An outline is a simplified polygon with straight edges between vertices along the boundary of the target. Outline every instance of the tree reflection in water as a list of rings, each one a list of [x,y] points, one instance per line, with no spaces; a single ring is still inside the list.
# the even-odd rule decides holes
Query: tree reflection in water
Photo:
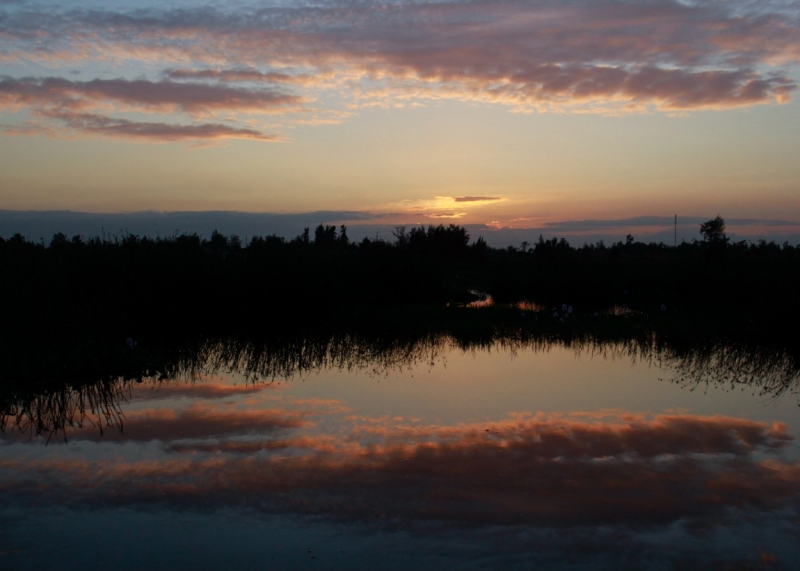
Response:
[[[72,362],[79,366],[58,365],[61,356],[54,354],[55,367],[44,365],[45,378],[36,378],[37,370],[16,384],[13,377],[20,369],[5,373],[6,385],[2,388],[1,431],[12,429],[29,434],[66,437],[66,430],[91,424],[101,431],[124,429],[124,416],[121,407],[130,396],[132,387],[140,383],[155,385],[177,381],[193,383],[205,377],[220,374],[237,374],[254,384],[292,378],[323,370],[356,370],[378,375],[424,364],[433,365],[453,350],[468,352],[495,351],[539,353],[562,347],[597,358],[629,359],[633,362],[645,362],[663,369],[667,380],[692,390],[701,386],[732,389],[750,387],[759,395],[774,398],[797,393],[800,376],[800,358],[783,347],[714,340],[703,342],[677,342],[650,332],[626,337],[591,334],[530,334],[520,329],[473,336],[440,333],[405,335],[366,335],[349,332],[320,335],[290,335],[265,339],[213,338],[175,346],[87,355],[83,361],[72,353]]]

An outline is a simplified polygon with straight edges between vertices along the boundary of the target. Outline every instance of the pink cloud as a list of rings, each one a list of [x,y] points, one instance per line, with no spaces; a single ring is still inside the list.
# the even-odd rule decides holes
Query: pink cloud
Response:
[[[274,141],[277,137],[265,134],[253,129],[244,129],[218,124],[205,123],[188,125],[172,124],[161,122],[140,122],[87,113],[55,112],[51,113],[41,113],[42,116],[57,120],[70,131],[107,137],[160,142],[171,142],[187,140],[205,140],[237,138],[264,141]]]
[[[481,196],[463,196],[461,197],[454,197],[454,201],[458,203],[484,202],[489,202],[503,200],[499,197]]]
[[[303,71],[294,77],[312,76],[322,70],[340,75],[357,96],[381,97],[358,79],[377,81],[386,97],[411,93],[413,97],[448,97],[494,101],[512,105],[544,108],[579,106],[625,109],[653,106],[665,109],[723,108],[786,100],[796,87],[787,70],[800,59],[800,30],[796,5],[759,4],[734,0],[730,2],[620,1],[575,2],[467,0],[425,3],[403,2],[353,8],[346,2],[332,2],[322,6],[267,8],[159,10],[152,8],[129,12],[95,10],[39,14],[27,11],[25,18],[9,16],[4,27],[12,39],[5,48],[10,58],[33,57],[67,58],[112,56],[129,60],[194,61],[222,62],[230,71],[172,72],[174,77],[215,79],[223,81],[290,81],[290,76],[263,70],[277,61]]]
[[[270,90],[254,90],[218,85],[166,81],[154,82],[143,80],[130,81],[121,79],[80,82],[52,77],[47,78],[0,79],[0,106],[12,109],[26,107],[40,118],[55,120],[71,131],[111,137],[160,141],[172,141],[204,139],[242,138],[266,141],[277,139],[254,129],[207,123],[185,125],[163,122],[144,122],[112,117],[90,111],[112,107],[164,113],[179,112],[197,115],[221,112],[264,112],[298,104],[303,100],[299,97]],[[22,128],[8,124],[3,130],[10,134],[53,134],[52,125],[29,122]]]
[[[257,410],[238,410],[231,408],[212,406],[200,403],[196,403],[186,409],[176,412],[169,409],[151,409],[126,414],[123,427],[125,433],[115,433],[117,438],[138,441],[160,440],[167,441],[190,438],[204,438],[253,433],[265,434],[302,427],[307,424],[304,413],[279,409]]]
[[[99,79],[83,82],[54,77],[17,79],[7,78],[0,80],[0,103],[7,105],[19,105],[54,106],[59,108],[82,109],[104,103],[126,104],[134,108],[166,112],[177,111],[189,113],[207,113],[217,111],[265,111],[275,107],[298,104],[303,100],[299,97],[270,90],[254,90],[201,83],[186,83],[167,81],[126,80],[122,79],[105,80]]]
[[[297,83],[301,84],[313,82],[315,78],[304,74],[290,74],[279,72],[263,72],[253,69],[242,68],[238,69],[226,69],[222,70],[208,69],[197,70],[193,69],[174,69],[168,70],[164,73],[168,78],[176,80],[215,80],[225,82],[253,82],[276,83]]]
[[[505,105],[521,111],[574,110],[583,112],[620,113],[657,109],[669,112],[729,108],[788,101],[797,87],[793,74],[800,59],[800,10],[795,3],[711,2],[584,0],[554,3],[546,0],[461,0],[425,3],[407,2],[362,6],[357,10],[343,0],[335,0],[320,6],[250,7],[116,10],[111,8],[9,11],[0,22],[0,61],[57,63],[76,62],[123,62],[130,68],[162,62],[161,80],[129,79],[0,78],[0,107],[52,119],[2,126],[6,134],[55,134],[65,130],[91,135],[158,141],[234,138],[273,140],[234,114],[282,113],[299,122],[318,123],[337,121],[358,107],[443,98]],[[189,114],[197,122],[200,116],[224,114],[231,126],[209,123],[177,124],[175,117],[151,123],[111,117],[118,111]],[[326,91],[345,101],[340,109],[323,108],[337,105],[319,94]],[[463,203],[481,197],[455,197]],[[318,109],[305,108],[309,101],[322,106]],[[302,110],[307,118],[292,116]]]
[[[108,421],[104,430],[98,430],[90,418],[82,428],[82,423],[65,428],[65,440],[123,441],[144,442],[155,440],[170,442],[177,440],[218,438],[257,433],[261,435],[268,435],[307,426],[306,413],[279,409],[257,410],[240,410],[197,402],[182,410],[156,408],[139,410],[118,415],[114,422]],[[10,428],[2,437],[8,440],[24,440],[31,437],[24,425],[18,428]]]
[[[460,218],[466,215],[466,213],[452,212],[441,212],[439,213],[425,214],[426,217],[436,219],[455,219]]]

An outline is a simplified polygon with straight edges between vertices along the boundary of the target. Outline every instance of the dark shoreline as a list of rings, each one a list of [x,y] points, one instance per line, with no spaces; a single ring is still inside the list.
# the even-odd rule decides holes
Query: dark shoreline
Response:
[[[368,240],[351,244],[343,227],[321,226],[288,242],[274,236],[254,238],[246,245],[237,237],[214,234],[209,241],[192,234],[156,239],[128,236],[85,239],[56,235],[48,245],[30,242],[19,236],[0,241],[0,323],[0,342],[58,342],[65,338],[150,338],[258,333],[271,326],[307,329],[365,311],[390,311],[410,306],[463,305],[478,299],[476,290],[490,295],[500,304],[530,301],[559,311],[566,304],[583,316],[618,306],[659,319],[662,314],[676,315],[694,329],[773,337],[792,331],[800,315],[800,248],[772,243],[729,243],[724,236],[673,246],[637,243],[632,238],[609,246],[601,243],[572,249],[565,240],[544,240],[517,248],[493,249],[480,238],[472,242],[465,229],[452,225],[396,231],[394,241]]]

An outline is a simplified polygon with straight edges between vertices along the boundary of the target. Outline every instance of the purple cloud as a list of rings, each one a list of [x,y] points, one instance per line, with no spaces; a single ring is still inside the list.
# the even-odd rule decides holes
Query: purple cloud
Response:
[[[481,202],[488,202],[501,200],[503,199],[499,197],[481,196],[465,196],[461,197],[454,197],[454,201],[458,203]]]
[[[342,74],[365,74],[378,79],[412,81],[442,96],[479,98],[523,105],[591,103],[644,104],[670,109],[735,106],[785,100],[796,86],[785,71],[756,71],[761,66],[791,65],[800,55],[800,32],[796,6],[760,6],[745,2],[698,2],[691,5],[671,0],[625,2],[610,0],[595,2],[499,2],[482,0],[419,4],[402,2],[355,9],[347,2],[334,2],[321,6],[242,8],[232,12],[206,8],[172,10],[144,9],[133,12],[87,10],[42,14],[27,12],[24,22],[19,15],[6,17],[5,31],[13,40],[5,50],[67,58],[81,51],[96,52],[110,43],[116,52],[130,59],[156,56],[164,60],[190,57],[198,61],[224,60],[234,71],[173,72],[173,76],[242,81],[288,81],[292,77],[265,71],[235,71],[243,66],[268,67],[276,60],[312,70],[337,68]]]
[[[258,70],[245,68],[220,70],[210,69],[173,69],[164,71],[164,75],[170,79],[177,80],[215,80],[225,82],[253,82],[276,83],[308,83],[314,80],[311,76],[300,74],[296,75],[279,72],[262,72]]]
[[[522,1],[466,0],[358,5],[338,0],[318,5],[218,8],[202,7],[171,9],[144,7],[133,11],[106,9],[45,10],[34,7],[6,11],[0,19],[0,58],[10,61],[121,61],[151,69],[153,61],[162,62],[164,80],[126,79],[74,81],[58,78],[1,80],[0,95],[6,106],[59,106],[63,110],[99,112],[99,105],[126,106],[148,111],[188,113],[294,111],[305,101],[320,101],[317,91],[333,89],[348,98],[350,107],[402,99],[449,98],[497,103],[521,109],[576,109],[599,112],[718,109],[788,101],[797,86],[791,74],[800,59],[800,7],[795,3],[712,2],[703,0],[689,4],[675,0]],[[273,85],[291,85],[302,94],[287,94]],[[241,83],[261,84],[261,88],[244,88]]]
[[[166,141],[194,139],[246,138],[266,141],[276,139],[253,129],[206,123],[180,125],[164,122],[141,122],[111,117],[95,113],[79,112],[112,106],[121,106],[149,112],[181,112],[194,115],[222,112],[242,112],[259,113],[294,106],[302,102],[302,98],[269,89],[252,89],[200,83],[114,79],[110,80],[73,81],[57,77],[16,79],[7,77],[0,79],[0,107],[13,108],[26,107],[41,118],[54,119],[71,130],[107,136]],[[33,123],[21,127],[7,126],[3,129],[11,134],[53,133],[47,126]]]
[[[72,81],[56,77],[15,79],[7,77],[0,80],[0,104],[23,104],[69,108],[83,108],[100,103],[111,102],[125,104],[136,108],[149,109],[177,110],[189,113],[205,113],[217,111],[265,111],[275,107],[298,104],[303,100],[299,97],[271,90],[254,90],[201,83],[181,83],[177,82],[115,79],[111,80]]]
[[[186,140],[205,139],[226,139],[231,138],[250,139],[262,141],[271,141],[277,138],[251,129],[241,129],[219,124],[209,124],[178,125],[159,122],[139,122],[86,113],[70,113],[62,112],[46,115],[61,122],[64,126],[73,131],[109,137],[171,142]]]

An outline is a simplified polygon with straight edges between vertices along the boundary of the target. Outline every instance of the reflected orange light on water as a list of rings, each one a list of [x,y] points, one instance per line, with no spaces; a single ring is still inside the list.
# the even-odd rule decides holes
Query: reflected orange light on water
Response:
[[[138,505],[259,505],[260,509],[321,514],[339,518],[374,518],[382,514],[409,520],[439,520],[473,525],[528,524],[556,525],[603,524],[651,525],[691,518],[703,520],[721,517],[728,507],[773,510],[800,492],[800,462],[781,457],[781,451],[795,441],[784,423],[769,424],[733,417],[668,414],[653,416],[616,411],[549,414],[518,413],[496,421],[447,425],[415,423],[402,418],[351,416],[335,403],[321,409],[296,407],[239,412],[224,404],[202,405],[195,402],[182,410],[145,409],[126,415],[125,436],[100,438],[96,431],[73,432],[72,439],[99,442],[157,443],[161,451],[144,459],[126,460],[123,455],[98,464],[89,456],[60,455],[26,459],[7,457],[0,464],[5,493],[17,497],[31,495],[58,503],[68,501],[108,507]],[[335,429],[319,429],[326,415],[338,416]],[[13,478],[13,474],[25,474],[24,481]]]

